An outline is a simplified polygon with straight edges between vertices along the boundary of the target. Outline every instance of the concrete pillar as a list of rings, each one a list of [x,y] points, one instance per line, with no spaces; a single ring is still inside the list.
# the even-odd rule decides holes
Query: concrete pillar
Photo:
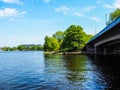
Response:
[[[116,54],[116,50],[114,46],[113,51],[113,53]]]
[[[104,55],[106,55],[106,48],[104,48]]]
[[[97,47],[94,48],[94,53],[97,54]]]

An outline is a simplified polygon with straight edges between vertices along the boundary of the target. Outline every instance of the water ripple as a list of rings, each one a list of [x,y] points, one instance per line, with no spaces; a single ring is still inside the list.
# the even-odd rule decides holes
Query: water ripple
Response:
[[[102,57],[96,59],[95,57],[90,57],[83,55],[75,55],[69,56],[71,55],[66,56],[58,55],[44,55],[42,52],[38,51],[33,51],[35,52],[30,51],[24,52],[26,51],[22,52],[0,52],[0,90],[104,90],[114,88],[116,89],[120,89],[119,87],[119,83],[118,82],[120,78],[119,76],[120,76],[116,70],[115,72],[116,66],[114,69],[114,66],[110,65],[110,63],[106,64]],[[104,57],[106,60],[108,59]],[[109,66],[111,66],[113,67],[109,67]]]

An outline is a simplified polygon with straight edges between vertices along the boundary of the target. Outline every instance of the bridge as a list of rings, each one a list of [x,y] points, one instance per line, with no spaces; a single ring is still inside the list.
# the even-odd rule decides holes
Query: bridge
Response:
[[[85,52],[89,54],[120,54],[120,17],[119,17],[116,19],[108,25],[102,30],[93,37],[85,46],[82,50],[82,52]]]

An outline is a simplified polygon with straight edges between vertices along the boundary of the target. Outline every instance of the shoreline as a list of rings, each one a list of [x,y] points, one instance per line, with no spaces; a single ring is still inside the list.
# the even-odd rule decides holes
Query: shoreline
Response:
[[[53,52],[44,52],[44,54],[49,54],[47,55],[52,54],[66,55],[81,55],[86,53],[80,52],[57,52],[51,51]]]

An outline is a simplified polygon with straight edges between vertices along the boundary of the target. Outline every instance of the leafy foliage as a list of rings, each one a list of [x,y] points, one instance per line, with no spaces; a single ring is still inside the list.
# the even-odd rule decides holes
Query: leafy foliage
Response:
[[[111,22],[120,16],[120,9],[116,9],[116,10],[110,13],[110,17],[109,24]]]
[[[1,50],[6,51],[10,51],[14,50],[10,47],[4,47],[2,48],[1,49]]]
[[[68,50],[72,51],[82,49],[85,43],[86,43],[85,38],[85,34],[86,36],[85,32],[84,32],[82,27],[81,26],[72,25],[69,27],[68,28],[66,31],[66,34],[64,40],[63,41],[62,48],[64,49],[68,48]]]
[[[45,39],[44,47],[44,51],[77,51],[83,48],[84,46],[92,36],[92,35],[87,34],[84,32],[82,27],[78,25],[79,26],[73,25],[71,25],[66,31],[62,32],[63,31],[58,31],[50,37],[46,36]]]
[[[45,37],[44,50],[47,51],[58,51],[60,47],[60,46],[57,39],[53,37],[49,37],[47,36]]]
[[[59,43],[63,43],[62,42],[64,38],[64,32],[60,31],[57,31],[54,35],[53,33],[53,37],[57,39]]]

